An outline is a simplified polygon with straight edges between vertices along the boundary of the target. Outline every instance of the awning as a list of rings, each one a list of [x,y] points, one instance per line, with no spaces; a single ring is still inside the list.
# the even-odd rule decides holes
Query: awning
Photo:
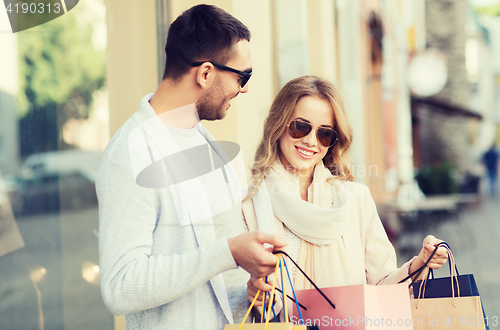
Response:
[[[415,109],[414,105],[424,105],[432,107],[432,111],[433,110],[448,114],[448,115],[461,116],[482,120],[483,116],[475,111],[464,107],[460,105],[454,104],[446,100],[434,98],[425,98],[412,96],[411,99],[412,107],[412,111],[416,110]]]

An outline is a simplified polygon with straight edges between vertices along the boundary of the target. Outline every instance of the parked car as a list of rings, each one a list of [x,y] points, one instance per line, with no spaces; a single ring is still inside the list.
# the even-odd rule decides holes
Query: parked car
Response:
[[[78,150],[65,150],[40,153],[29,156],[16,172],[5,176],[5,186],[14,215],[43,213],[80,208],[97,204],[97,199],[95,193],[95,177],[102,154]]]
[[[97,205],[97,200],[95,189],[95,184],[90,180],[77,171],[71,172],[46,172],[40,171],[32,172],[32,175],[26,174],[30,171],[22,171],[23,175],[14,176],[14,181],[9,183],[7,190],[11,203],[13,211],[15,215],[23,215],[54,212],[62,210],[72,210]]]
[[[95,182],[95,177],[102,155],[99,153],[83,151],[76,149],[70,150],[54,151],[35,154],[32,155],[27,158],[20,167],[18,172],[28,171],[39,172],[56,172],[60,173],[75,172],[79,172],[90,181]]]

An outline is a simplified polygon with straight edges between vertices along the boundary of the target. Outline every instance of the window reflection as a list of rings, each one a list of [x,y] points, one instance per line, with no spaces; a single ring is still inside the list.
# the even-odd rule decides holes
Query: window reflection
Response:
[[[0,10],[0,260],[0,329],[113,329],[113,318],[102,302],[99,285],[98,248],[98,214],[95,190],[95,177],[103,149],[109,140],[108,104],[105,83],[105,68],[106,32],[104,3],[100,0],[90,0],[80,3],[67,14],[37,27],[14,34],[3,32],[11,29],[5,11]]]
[[[92,284],[95,285],[99,285],[100,283],[100,267],[97,265],[89,261],[84,261],[82,264],[82,276],[87,282]]]
[[[0,172],[0,257],[9,253],[17,250],[24,247],[24,242],[21,236],[16,222],[13,215],[10,198],[5,187],[4,180],[3,182],[1,171]],[[1,291],[0,293],[0,302],[1,300]],[[0,266],[1,264],[1,258],[0,260]]]

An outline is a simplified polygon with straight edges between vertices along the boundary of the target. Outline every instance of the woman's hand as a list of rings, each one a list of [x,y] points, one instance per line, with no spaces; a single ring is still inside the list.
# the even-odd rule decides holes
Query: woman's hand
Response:
[[[423,239],[423,247],[420,252],[418,256],[410,266],[410,273],[411,273],[422,267],[429,258],[434,250],[436,245],[443,241],[438,239],[431,235],[429,235]],[[448,258],[447,249],[444,247],[439,247],[435,254],[429,262],[427,266],[433,269],[438,269],[442,267],[446,262]],[[422,276],[428,274],[425,270],[418,278],[413,278],[413,281],[420,279]]]
[[[423,247],[418,257],[422,260],[422,266],[428,260],[434,250],[436,245],[444,241],[437,239],[432,235],[428,235],[423,242]],[[438,249],[432,259],[428,262],[428,267],[434,269],[438,269],[442,267],[446,262],[448,258],[447,249],[441,246]]]
[[[263,305],[262,296],[263,298],[262,291],[270,292],[272,288],[272,286],[268,281],[267,283],[262,280],[262,278],[256,278],[252,276],[251,276],[250,280],[247,283],[247,298],[248,298],[251,303],[260,289],[261,291],[254,305],[255,307],[259,307]]]

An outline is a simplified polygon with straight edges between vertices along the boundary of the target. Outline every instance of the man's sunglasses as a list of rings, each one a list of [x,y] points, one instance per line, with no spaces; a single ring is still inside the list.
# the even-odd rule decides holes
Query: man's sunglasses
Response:
[[[295,139],[299,139],[304,137],[308,135],[312,130],[312,126],[308,123],[299,119],[294,119],[288,126],[288,133],[291,137]],[[318,141],[325,147],[329,147],[334,145],[338,139],[338,135],[336,131],[332,129],[322,127],[317,129],[316,134]]]
[[[248,72],[240,71],[214,62],[208,61],[205,61],[201,62],[195,62],[190,65],[193,67],[199,66],[204,63],[208,62],[210,63],[219,69],[235,73],[240,75],[241,77],[241,88],[243,88],[246,84],[250,78],[252,74],[252,71]]]

